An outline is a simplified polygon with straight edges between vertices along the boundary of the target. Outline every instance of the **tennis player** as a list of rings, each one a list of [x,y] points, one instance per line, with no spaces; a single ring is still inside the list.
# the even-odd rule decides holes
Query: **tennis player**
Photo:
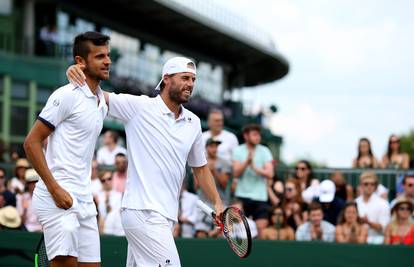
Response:
[[[124,122],[127,140],[128,160],[127,182],[122,204],[121,218],[128,242],[128,251],[127,266],[181,266],[178,254],[172,234],[173,225],[177,223],[178,201],[187,163],[192,169],[199,182],[200,186],[214,206],[216,214],[221,214],[223,210],[222,202],[218,193],[205,156],[205,148],[202,136],[200,119],[181,105],[188,101],[192,93],[196,76],[196,66],[190,59],[182,57],[174,57],[166,62],[163,67],[162,78],[156,88],[161,93],[154,98],[124,94],[104,93],[109,107],[109,115]],[[77,83],[82,83],[82,74],[76,66],[72,66],[68,71],[69,80],[78,79]]]
[[[76,87],[70,84],[60,87],[49,98],[24,143],[25,151],[33,166],[42,178],[37,184],[33,196],[33,204],[40,223],[43,227],[47,256],[53,267],[69,266],[90,267],[100,266],[100,241],[96,216],[97,212],[93,200],[91,188],[91,165],[96,142],[102,128],[104,119],[108,110],[103,93],[99,86],[100,80],[108,80],[111,61],[109,55],[108,36],[95,32],[87,32],[77,36],[74,41],[73,55],[76,62],[85,66],[84,73],[87,83],[81,87]],[[45,155],[42,149],[42,142],[48,137],[48,145]]]

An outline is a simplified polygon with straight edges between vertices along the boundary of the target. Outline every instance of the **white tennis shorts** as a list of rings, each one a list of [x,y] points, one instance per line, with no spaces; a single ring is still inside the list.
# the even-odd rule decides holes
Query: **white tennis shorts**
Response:
[[[128,246],[127,267],[179,267],[181,266],[179,257],[172,233],[174,222],[155,211],[147,210],[122,209],[121,214],[122,223],[128,242]]]
[[[33,196],[33,204],[37,217],[43,228],[46,250],[49,261],[53,259],[57,256],[69,256],[78,257],[78,262],[93,263],[101,262],[100,255],[100,240],[96,216],[97,214],[96,207],[93,202],[83,202],[77,201],[72,194],[73,204],[71,208],[67,210],[61,209],[56,206],[50,194],[46,194],[35,189]]]

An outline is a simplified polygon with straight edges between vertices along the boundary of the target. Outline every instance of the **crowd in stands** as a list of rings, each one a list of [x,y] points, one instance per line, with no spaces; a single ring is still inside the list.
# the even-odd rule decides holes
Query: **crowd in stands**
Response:
[[[208,165],[215,179],[218,191],[226,206],[234,206],[243,210],[247,218],[253,238],[271,240],[295,240],[304,241],[317,240],[325,242],[414,245],[414,172],[408,171],[410,159],[408,155],[401,152],[398,135],[390,135],[386,154],[379,161],[373,154],[369,140],[365,137],[359,140],[357,155],[352,162],[352,167],[362,169],[357,186],[349,184],[340,172],[333,172],[330,178],[320,181],[314,175],[311,163],[305,160],[297,162],[293,173],[285,179],[278,179],[275,170],[276,166],[269,148],[261,144],[261,130],[259,125],[249,124],[243,128],[243,143],[239,144],[237,137],[232,133],[224,129],[224,119],[222,111],[213,109],[209,114],[208,121],[209,130],[203,133]],[[91,186],[98,212],[99,229],[102,234],[124,236],[119,214],[121,209],[122,196],[126,186],[128,157],[126,149],[122,146],[117,131],[106,131],[102,136],[103,144],[97,151],[92,165]],[[12,177],[8,177],[5,169],[0,168],[0,228],[33,231],[41,231],[41,227],[37,220],[32,208],[31,197],[36,183],[40,178],[26,159],[20,158],[15,161]],[[197,199],[208,203],[208,199],[198,187],[198,180],[204,177],[191,177],[194,183],[184,182],[181,192],[178,219],[179,223],[174,227],[174,236],[184,238],[220,238],[221,234],[208,215],[197,208]],[[401,192],[391,199],[385,186],[381,184],[376,172],[378,168],[407,170],[401,182]]]

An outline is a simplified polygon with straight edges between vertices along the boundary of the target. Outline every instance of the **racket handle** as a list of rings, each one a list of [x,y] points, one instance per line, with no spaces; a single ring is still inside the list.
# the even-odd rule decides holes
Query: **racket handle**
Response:
[[[214,217],[215,217],[215,213],[213,209],[210,208],[210,207],[200,200],[197,201],[197,206],[203,211],[208,214],[213,216]]]

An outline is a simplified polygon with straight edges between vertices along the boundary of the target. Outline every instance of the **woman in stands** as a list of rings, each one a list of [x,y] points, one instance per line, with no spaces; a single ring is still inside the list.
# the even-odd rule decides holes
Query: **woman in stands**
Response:
[[[286,215],[282,208],[280,206],[274,208],[269,215],[269,225],[263,230],[263,234],[262,239],[267,240],[293,240],[295,239],[295,235],[293,229],[287,224],[287,220]]]
[[[391,221],[387,226],[385,230],[385,234],[384,243],[389,244],[414,245],[414,224],[412,219],[413,209],[414,208],[412,202],[405,198],[399,198],[392,209],[392,217]]]
[[[401,152],[400,140],[398,136],[394,134],[390,136],[388,143],[388,147],[387,152],[383,157],[381,162],[381,166],[382,168],[403,169],[408,169],[409,167],[409,161],[410,163],[409,155],[406,153]]]
[[[336,227],[336,241],[339,243],[358,243],[362,244],[367,242],[368,232],[368,228],[363,224],[359,221],[357,205],[355,202],[348,202],[344,207],[342,212],[339,217],[338,223]]]
[[[359,140],[358,149],[358,153],[357,157],[353,160],[352,167],[355,168],[378,168],[379,164],[377,160],[373,154],[371,147],[371,144],[368,138],[362,138]]]
[[[302,200],[301,191],[301,187],[300,183],[297,179],[293,178],[288,178],[285,182],[284,195],[284,199],[282,203],[282,207],[286,215],[287,219],[287,224],[295,230],[296,230],[298,226],[307,221],[308,217],[308,205]]]

